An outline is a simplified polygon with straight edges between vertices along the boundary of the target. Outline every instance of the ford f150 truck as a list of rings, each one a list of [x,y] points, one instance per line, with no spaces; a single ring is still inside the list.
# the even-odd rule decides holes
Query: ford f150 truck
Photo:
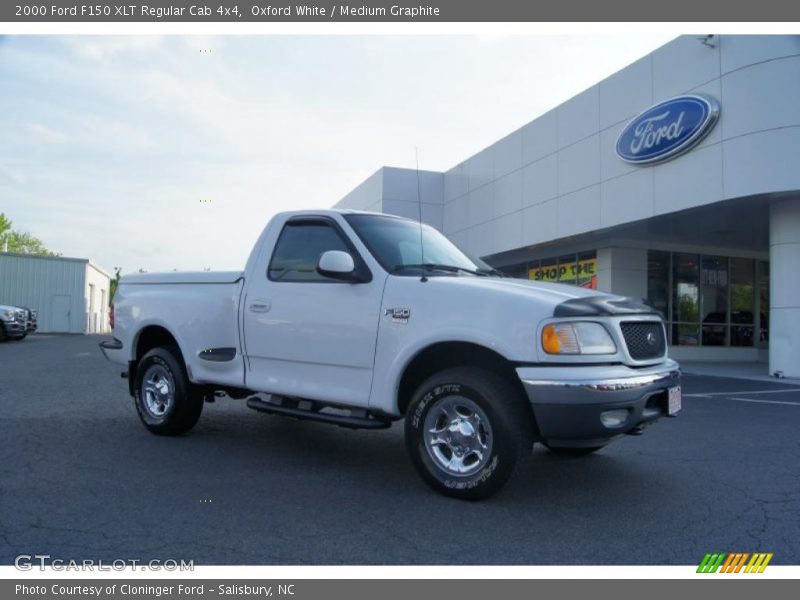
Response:
[[[21,307],[8,305],[0,305],[0,341],[11,340],[22,340],[30,333],[36,332],[37,327],[37,311],[31,310],[25,307]]]
[[[557,454],[589,454],[624,434],[637,433],[661,416],[674,415],[681,407],[679,366],[668,357],[664,325],[658,313],[640,301],[570,286],[512,279],[465,255],[436,229],[400,217],[351,211],[321,210],[277,214],[260,235],[243,272],[196,272],[123,276],[112,305],[114,339],[100,344],[107,358],[122,365],[141,421],[153,434],[180,435],[195,426],[205,402],[223,395],[243,399],[256,411],[356,428],[384,428],[404,418],[406,443],[414,466],[428,484],[444,494],[467,499],[485,498],[502,487],[538,441]]]

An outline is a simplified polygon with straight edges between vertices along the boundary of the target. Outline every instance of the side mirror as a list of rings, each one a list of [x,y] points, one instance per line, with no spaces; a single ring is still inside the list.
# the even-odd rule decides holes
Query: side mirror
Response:
[[[317,272],[326,277],[343,281],[355,282],[360,281],[353,258],[349,253],[337,250],[325,251],[321,256],[316,267]]]

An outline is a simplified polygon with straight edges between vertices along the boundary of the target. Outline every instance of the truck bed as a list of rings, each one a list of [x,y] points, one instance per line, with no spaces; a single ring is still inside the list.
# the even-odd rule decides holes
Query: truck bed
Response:
[[[184,284],[188,283],[215,284],[234,283],[244,276],[243,271],[188,271],[186,272],[175,272],[145,273],[126,275],[123,279],[124,283],[129,284]]]
[[[125,360],[134,360],[137,337],[144,328],[160,327],[167,330],[177,341],[183,353],[190,379],[195,383],[212,383],[231,386],[242,386],[244,382],[244,362],[239,331],[239,302],[245,275],[239,271],[201,272],[146,273],[123,276],[114,301],[116,316],[115,337],[124,343]]]

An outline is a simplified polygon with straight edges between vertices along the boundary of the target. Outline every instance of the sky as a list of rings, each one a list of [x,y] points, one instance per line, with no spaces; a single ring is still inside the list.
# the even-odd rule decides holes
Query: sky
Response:
[[[86,258],[106,270],[242,270],[252,245],[271,216],[283,210],[330,207],[381,166],[414,167],[417,147],[421,169],[445,170],[670,40],[671,34],[647,35],[513,36],[399,35],[375,36],[10,36],[0,37],[0,208],[19,229],[29,231],[62,255]]]

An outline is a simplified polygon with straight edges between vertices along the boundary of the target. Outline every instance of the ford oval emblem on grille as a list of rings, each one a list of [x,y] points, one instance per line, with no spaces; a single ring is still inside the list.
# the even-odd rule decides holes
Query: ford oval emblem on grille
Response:
[[[653,332],[648,332],[646,336],[646,340],[647,342],[650,346],[654,346],[658,340]]]
[[[711,130],[717,122],[720,111],[719,103],[712,97],[701,94],[690,94],[672,98],[650,107],[631,121],[619,135],[616,145],[616,153],[623,160],[629,163],[647,165],[665,161],[676,157],[698,144]]]

